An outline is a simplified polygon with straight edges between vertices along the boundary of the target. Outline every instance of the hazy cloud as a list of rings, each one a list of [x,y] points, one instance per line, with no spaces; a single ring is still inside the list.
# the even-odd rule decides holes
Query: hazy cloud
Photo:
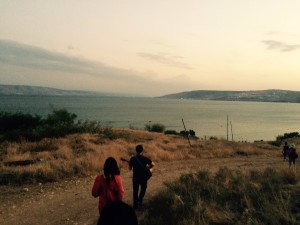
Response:
[[[300,49],[300,45],[290,44],[285,43],[283,42],[271,40],[265,40],[263,41],[262,41],[267,47],[268,50],[276,50],[284,52],[294,51],[298,49],[299,47]]]
[[[22,84],[39,86],[62,87],[70,89],[99,90],[103,92],[111,92],[134,93],[145,94],[150,96],[171,93],[177,90],[188,89],[192,85],[196,85],[186,76],[180,76],[161,80],[159,76],[154,72],[140,72],[127,70],[109,66],[103,63],[63,54],[32,46],[10,41],[0,39],[0,58],[1,82],[4,84]],[[188,68],[188,66],[179,62],[180,57],[167,57],[155,55],[140,54],[144,57],[170,65]]]
[[[145,53],[141,52],[136,54],[145,59],[162,64],[173,67],[188,69],[192,69],[189,65],[180,61],[183,57],[176,56],[172,56],[164,53],[155,53],[157,54],[149,53]]]
[[[57,71],[70,73],[75,74],[86,74],[104,78],[114,79],[118,79],[135,80],[142,78],[140,77],[130,71],[116,68],[106,65],[102,63],[77,57],[74,57],[60,53],[50,51],[40,48],[32,46],[4,40],[0,40],[0,62],[9,65],[27,67],[25,68],[40,69],[50,71]]]

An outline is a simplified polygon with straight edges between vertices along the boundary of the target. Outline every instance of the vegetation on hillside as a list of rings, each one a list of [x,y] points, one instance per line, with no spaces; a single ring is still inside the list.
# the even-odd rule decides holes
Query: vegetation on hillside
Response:
[[[43,138],[63,137],[69,134],[80,133],[95,133],[100,132],[102,128],[99,122],[95,121],[76,121],[77,115],[69,112],[65,109],[61,109],[59,110],[55,110],[45,118],[38,115],[25,114],[20,112],[12,113],[4,112],[0,112],[0,141],[19,141],[23,139],[31,141],[37,141]]]
[[[49,182],[76,176],[85,176],[93,174],[101,169],[104,162],[107,157],[111,156],[117,159],[121,157],[128,158],[134,154],[136,144],[143,144],[146,150],[146,155],[156,162],[200,158],[211,158],[232,157],[236,155],[246,156],[255,155],[264,155],[269,154],[273,156],[280,156],[280,152],[276,146],[272,146],[266,143],[259,143],[255,144],[245,143],[230,142],[223,140],[205,140],[191,139],[192,149],[185,137],[177,135],[167,135],[160,133],[137,130],[119,129],[106,128],[97,133],[74,134],[56,138],[44,138],[38,141],[30,141],[22,140],[19,142],[0,142],[0,168],[1,184],[19,184],[41,182]],[[30,164],[19,166],[13,166],[11,162],[20,162],[30,162]]]
[[[265,142],[249,143],[233,142],[215,139],[203,140],[192,138],[188,141],[185,136],[172,131],[162,133],[164,126],[158,124],[145,131],[126,129],[115,129],[107,127],[102,127],[98,122],[76,121],[76,115],[63,110],[57,110],[45,118],[23,114],[1,114],[0,147],[0,185],[21,185],[40,182],[51,182],[69,178],[93,175],[101,170],[106,157],[128,158],[135,154],[135,145],[143,144],[146,155],[156,162],[193,159],[198,158],[211,159],[222,158],[247,157],[253,155],[259,155],[263,157],[281,157],[281,142],[288,139],[281,139],[278,146]],[[165,189],[152,198],[147,206],[147,210],[143,212],[141,225],[156,224],[177,224],[181,225],[194,224],[295,224],[296,213],[292,213],[295,203],[292,195],[296,192],[291,190],[299,180],[299,170],[276,171],[270,168],[263,171],[234,171],[224,167],[216,173],[205,171],[183,175],[179,180],[167,183]],[[27,162],[29,163],[15,166],[14,162]],[[300,141],[293,136],[293,142]],[[120,162],[120,170],[124,169]],[[192,136],[193,132],[187,135]]]
[[[294,171],[276,171],[272,168],[268,168],[263,171],[253,170],[245,172],[231,170],[223,166],[216,174],[205,171],[200,171],[194,174],[186,174],[182,176],[176,181],[166,184],[166,188],[152,198],[150,202],[147,206],[147,210],[141,223],[143,225],[175,225],[185,225],[192,224],[194,225],[223,224],[241,225],[248,224],[258,225],[265,224],[279,225],[284,224],[295,224],[296,218],[292,213],[294,201],[289,187],[299,181],[299,174]]]

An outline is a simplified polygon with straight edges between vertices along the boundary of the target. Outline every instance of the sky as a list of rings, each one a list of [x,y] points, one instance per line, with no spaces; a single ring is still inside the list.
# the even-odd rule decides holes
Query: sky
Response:
[[[0,0],[0,84],[27,85],[50,87],[69,90],[83,90],[149,96],[157,96],[185,91],[200,90],[255,90],[276,89],[300,91],[300,0],[294,0],[150,0],[53,0],[49,1],[31,0]]]

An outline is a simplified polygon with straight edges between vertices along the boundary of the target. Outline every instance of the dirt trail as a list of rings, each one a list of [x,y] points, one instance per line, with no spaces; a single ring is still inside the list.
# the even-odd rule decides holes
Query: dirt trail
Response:
[[[51,225],[62,225],[66,224],[79,225],[92,225],[97,223],[98,215],[97,206],[98,200],[91,196],[91,188],[95,177],[88,177],[79,179],[39,185],[39,184],[20,187],[13,187],[0,186],[0,225],[34,225],[38,224]],[[281,158],[273,158],[265,156],[238,157],[221,159],[197,159],[181,161],[165,162],[160,162],[156,164],[155,172],[149,183],[145,199],[145,202],[164,186],[164,181],[170,181],[180,176],[180,174],[191,172],[201,169],[206,169],[214,172],[221,166],[225,166],[229,168],[237,168],[243,170],[251,168],[258,169],[268,167],[286,167],[288,170],[288,162],[283,162]],[[126,168],[126,164],[122,164],[122,175],[125,191],[125,202],[132,204],[131,174]]]

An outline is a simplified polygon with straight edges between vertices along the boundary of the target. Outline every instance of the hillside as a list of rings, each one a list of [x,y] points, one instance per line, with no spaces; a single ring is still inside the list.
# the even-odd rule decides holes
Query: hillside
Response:
[[[39,175],[35,178],[49,175],[53,179],[57,173],[63,173],[67,176],[72,171],[77,174],[68,178],[62,177],[54,182],[42,182],[24,183],[20,185],[0,185],[0,225],[33,225],[37,224],[54,225],[58,224],[65,225],[85,224],[90,225],[96,224],[99,215],[97,207],[98,199],[91,197],[91,189],[95,177],[102,168],[105,159],[110,156],[117,158],[123,157],[128,158],[134,153],[135,143],[143,144],[145,148],[145,155],[151,158],[156,163],[153,176],[149,182],[145,198],[145,208],[136,212],[140,221],[147,213],[148,207],[155,196],[166,188],[165,183],[176,180],[183,174],[195,173],[200,170],[215,173],[222,167],[230,169],[235,169],[242,172],[274,168],[277,171],[289,171],[288,162],[282,160],[280,148],[265,142],[250,143],[234,142],[228,142],[224,140],[203,140],[191,139],[192,149],[184,137],[134,130],[113,129],[115,139],[106,138],[102,135],[92,134],[77,134],[57,139],[46,139],[39,142],[6,143],[1,145],[1,149],[6,149],[2,162],[24,159],[31,159],[36,157],[45,159],[32,165],[15,167],[1,165],[1,170],[24,179],[35,172]],[[128,170],[128,163],[118,160],[120,166],[125,192],[124,202],[132,205],[132,172]],[[222,219],[222,215],[228,219],[230,214],[225,214],[227,207],[214,211],[214,204],[201,210],[213,218],[211,224],[217,219]],[[285,210],[288,206],[283,203],[284,196],[290,197],[282,189],[281,204]],[[253,183],[249,192],[253,193],[260,186]],[[242,198],[234,202],[250,201],[242,192]],[[287,186],[287,188],[298,190],[299,184]],[[296,205],[293,219],[299,214],[298,205]],[[221,182],[223,177],[227,178],[230,174],[218,174]],[[293,139],[294,143],[299,147],[300,139]],[[295,175],[299,181],[299,170],[295,169]],[[282,220],[282,224],[295,224],[299,221],[291,223]],[[216,224],[236,224],[233,219],[231,223],[213,223]],[[245,216],[249,216],[245,213],[243,205],[241,212]],[[254,208],[250,205],[249,213],[253,212]],[[170,210],[176,206],[176,204],[170,204]],[[243,183],[236,188],[246,187]],[[231,183],[229,179],[223,179],[227,183]],[[219,188],[217,192],[222,192],[224,188]],[[237,196],[229,195],[230,200]],[[264,193],[260,192],[258,196],[262,197]],[[239,184],[240,179],[233,182]],[[204,200],[200,203],[204,206]],[[23,149],[17,152],[16,149]],[[166,216],[166,211],[162,214]]]
[[[300,103],[300,92],[296,91],[280,90],[271,89],[273,90],[244,91],[226,91],[204,90],[199,90],[184,92],[177,93],[160,96],[160,98],[183,99],[188,99],[209,100],[232,101],[244,101],[267,102],[283,102]]]
[[[106,93],[75,90],[65,90],[53,88],[43,87],[34,86],[16,85],[0,85],[0,95],[38,95],[59,96],[105,96],[110,95]]]

